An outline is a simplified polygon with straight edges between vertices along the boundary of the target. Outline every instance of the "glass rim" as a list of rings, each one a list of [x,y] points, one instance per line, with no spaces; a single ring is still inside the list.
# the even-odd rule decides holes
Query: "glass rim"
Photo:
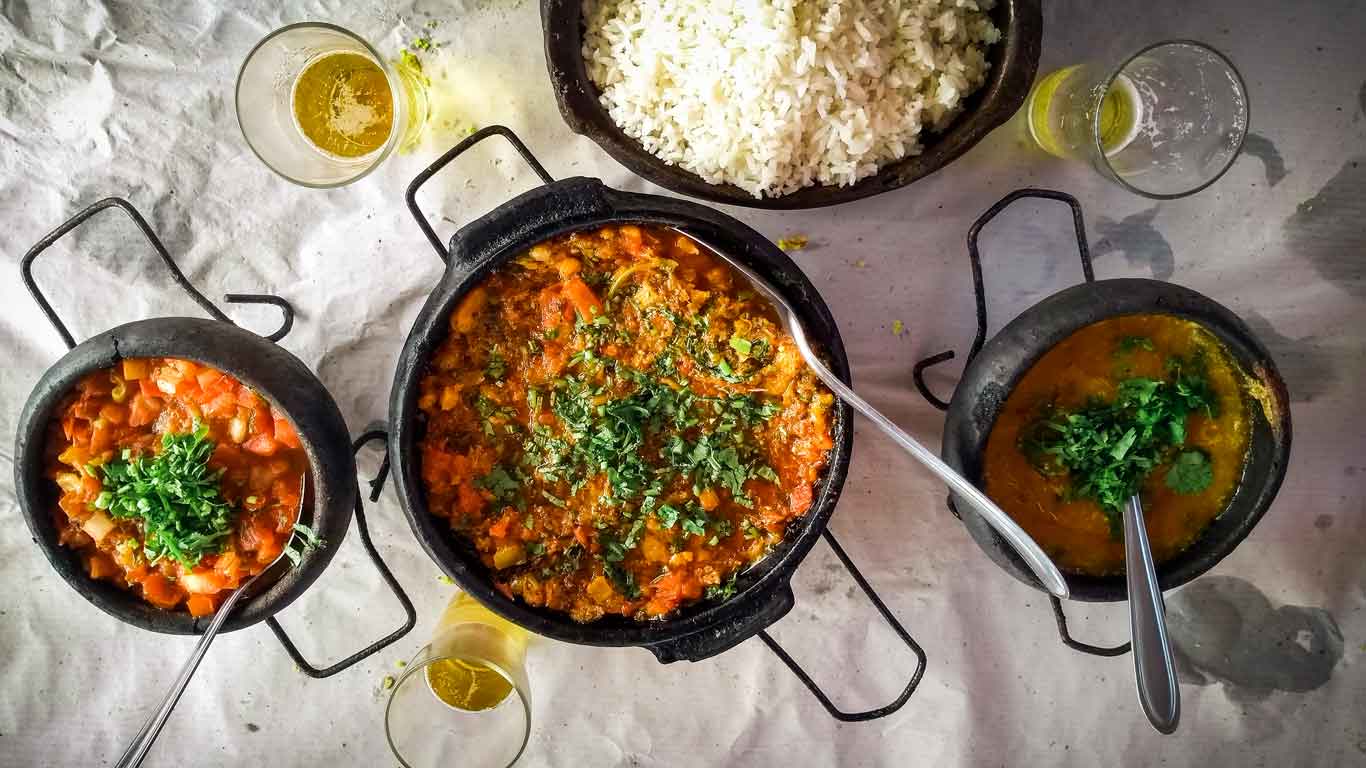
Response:
[[[1223,63],[1231,74],[1243,102],[1244,124],[1236,146],[1224,166],[1202,183],[1188,190],[1174,193],[1158,193],[1143,190],[1126,181],[1116,172],[1104,150],[1100,129],[1101,112],[1098,108],[1091,124],[1091,135],[1096,153],[1113,179],[1127,190],[1143,197],[1159,200],[1171,200],[1195,194],[1207,188],[1221,178],[1229,170],[1240,155],[1250,127],[1251,109],[1246,83],[1241,73],[1228,57],[1208,44],[1191,39],[1174,38],[1148,44],[1125,58],[1103,80],[1104,90],[1100,91],[1101,100],[1108,93],[1116,78],[1138,58],[1158,48],[1177,45],[1198,48],[1212,55]]]
[[[417,652],[404,671],[395,681],[385,706],[384,726],[386,741],[394,758],[405,768],[414,768],[404,757],[395,744],[389,727],[389,715],[396,695],[405,681],[421,670],[438,661],[450,659],[459,659],[475,662],[491,669],[509,682],[522,708],[524,728],[521,742],[516,752],[507,765],[512,766],[520,759],[529,742],[532,714],[529,694],[511,673],[501,664],[475,654],[450,653],[431,656],[420,661],[415,661],[431,650],[430,643]],[[490,712],[502,705],[500,704],[486,710],[463,712],[473,716],[481,712]],[[440,702],[456,713],[461,711],[444,702]]]
[[[244,58],[238,72],[234,89],[234,111],[244,140],[255,156],[272,172],[292,183],[313,189],[334,189],[356,182],[373,172],[395,149],[403,133],[403,120],[399,119],[403,109],[403,85],[397,72],[369,42],[350,30],[335,24],[319,21],[304,21],[284,25],[272,31],[256,43]],[[254,144],[243,123],[240,93],[246,68],[260,49],[276,37],[298,29],[323,29],[336,32],[360,44],[380,67],[390,88],[394,117],[390,133],[384,145],[375,152],[370,162],[357,174],[335,182],[309,182],[294,177],[282,171],[264,157]]]

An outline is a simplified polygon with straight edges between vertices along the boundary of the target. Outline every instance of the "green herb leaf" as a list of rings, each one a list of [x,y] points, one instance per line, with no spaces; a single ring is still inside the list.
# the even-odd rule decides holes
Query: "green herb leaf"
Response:
[[[1122,337],[1119,341],[1116,350],[1117,354],[1128,354],[1140,349],[1151,352],[1156,350],[1152,341],[1149,337],[1136,335]]]
[[[1180,494],[1194,494],[1202,492],[1208,488],[1213,480],[1212,464],[1208,456],[1202,451],[1193,450],[1180,453],[1173,462],[1165,477],[1165,483],[1167,487]]]

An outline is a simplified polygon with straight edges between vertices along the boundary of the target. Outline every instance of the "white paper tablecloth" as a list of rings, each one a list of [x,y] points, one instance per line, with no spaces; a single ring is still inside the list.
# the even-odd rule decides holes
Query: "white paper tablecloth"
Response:
[[[950,168],[910,188],[829,210],[780,213],[733,212],[771,237],[805,233],[811,245],[794,256],[834,308],[861,392],[927,443],[938,444],[943,418],[910,387],[916,359],[951,346],[961,355],[931,380],[947,396],[974,330],[964,236],[970,221],[1009,190],[1028,185],[1060,188],[1082,199],[1099,277],[1155,275],[1195,287],[1242,313],[1272,349],[1291,387],[1296,436],[1291,469],[1277,502],[1249,539],[1211,573],[1167,598],[1183,654],[1183,722],[1175,737],[1158,737],[1137,709],[1130,658],[1091,659],[1061,646],[1044,596],[1017,583],[984,558],[943,504],[944,492],[878,434],[859,428],[853,469],[831,527],[931,657],[921,688],[899,714],[868,724],[838,725],[758,641],[702,663],[661,666],[645,650],[602,650],[541,641],[531,651],[535,725],[526,765],[1366,765],[1366,516],[1366,418],[1359,384],[1366,376],[1366,47],[1366,8],[1357,3],[1208,2],[1095,3],[1048,3],[1044,69],[1174,36],[1202,39],[1227,52],[1247,76],[1253,115],[1248,151],[1220,183],[1196,197],[1158,204],[1123,193],[1090,172],[1034,153],[1014,125],[998,131]],[[334,394],[354,434],[383,417],[396,354],[441,266],[401,204],[406,182],[452,140],[439,136],[349,188],[323,192],[294,187],[267,171],[246,148],[235,122],[232,89],[238,65],[256,40],[283,23],[318,18],[353,28],[391,54],[435,17],[442,50],[428,59],[448,135],[468,124],[510,124],[555,175],[594,175],[628,190],[649,188],[561,123],[544,72],[536,7],[524,0],[378,5],[370,2],[116,3],[5,2],[0,25],[0,569],[0,765],[98,765],[113,761],[188,654],[192,639],[154,635],[115,622],[78,597],[45,563],[18,511],[9,464],[18,414],[35,380],[65,350],[17,279],[21,254],[76,209],[108,195],[126,196],[145,214],[192,280],[206,292],[277,291],[301,312],[284,345],[314,369]],[[421,645],[453,590],[419,549],[390,489],[369,514],[377,543],[420,609],[419,627],[395,646],[328,681],[300,675],[263,625],[220,637],[153,751],[147,765],[386,765],[382,679]],[[912,662],[821,543],[795,579],[798,607],[773,630],[845,708],[879,706],[901,689]],[[201,313],[172,287],[130,225],[110,215],[48,254],[36,272],[78,339],[136,317]],[[1060,206],[1019,205],[983,235],[993,331],[1021,309],[1079,278],[1068,217]],[[336,659],[399,623],[401,615],[351,535],[319,583],[280,617],[312,659]],[[423,195],[444,234],[534,183],[509,151],[499,148],[465,157]],[[1123,605],[1072,606],[1073,628],[1082,639],[1114,644],[1128,632]],[[230,315],[262,333],[276,326],[271,309],[233,308]]]

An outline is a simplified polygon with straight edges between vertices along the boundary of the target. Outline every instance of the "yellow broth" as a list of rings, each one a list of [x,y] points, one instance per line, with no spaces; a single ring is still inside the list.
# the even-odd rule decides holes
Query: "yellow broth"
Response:
[[[1210,456],[1214,479],[1204,491],[1188,495],[1175,493],[1164,484],[1168,463],[1158,466],[1145,480],[1141,494],[1145,509],[1145,521],[1155,559],[1160,563],[1182,552],[1224,508],[1241,478],[1248,448],[1250,428],[1241,372],[1215,337],[1195,322],[1167,315],[1133,315],[1104,320],[1081,329],[1047,352],[1022,378],[1008,398],[989,436],[985,458],[985,488],[988,495],[1016,520],[1065,571],[1091,575],[1122,574],[1124,567],[1123,539],[1115,537],[1100,506],[1090,499],[1067,499],[1070,478],[1065,474],[1048,476],[1038,471],[1020,447],[1021,438],[1049,407],[1074,411],[1095,398],[1114,399],[1119,381],[1133,377],[1166,378],[1165,363],[1172,356],[1205,359],[1205,376],[1219,403],[1216,418],[1195,412],[1187,417],[1186,448],[1201,449]],[[1149,338],[1152,348],[1126,348],[1122,341],[1129,336]]]

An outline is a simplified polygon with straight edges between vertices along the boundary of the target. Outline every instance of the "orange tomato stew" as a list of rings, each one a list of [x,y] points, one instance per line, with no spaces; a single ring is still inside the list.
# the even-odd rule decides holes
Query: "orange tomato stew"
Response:
[[[763,557],[793,519],[806,513],[832,445],[831,396],[803,363],[792,339],[781,331],[768,304],[753,294],[742,277],[675,230],[624,225],[573,233],[539,244],[501,268],[465,296],[449,319],[450,332],[421,377],[418,404],[426,428],[420,440],[421,473],[431,511],[472,544],[503,593],[588,623],[608,614],[644,619],[660,618],[698,599],[723,599],[733,593],[736,573]]]
[[[229,592],[273,561],[288,544],[297,517],[307,458],[292,424],[253,389],[207,365],[171,358],[133,358],[85,376],[61,402],[48,428],[47,474],[61,489],[54,515],[60,544],[78,551],[89,575],[135,592],[158,609],[183,607],[193,616],[211,615]]]

